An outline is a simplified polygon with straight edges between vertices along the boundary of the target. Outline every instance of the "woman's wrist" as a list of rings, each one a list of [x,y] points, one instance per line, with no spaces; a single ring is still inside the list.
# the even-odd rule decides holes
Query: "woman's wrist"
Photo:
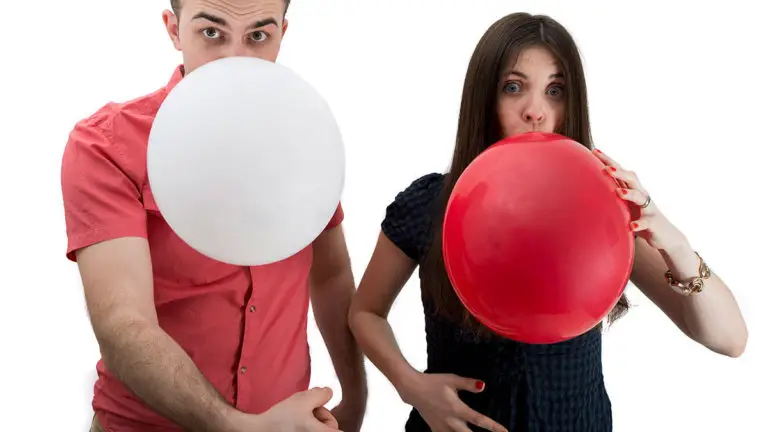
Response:
[[[699,276],[699,269],[700,261],[698,256],[695,251],[687,241],[678,245],[673,248],[662,250],[660,252],[668,268],[672,273],[675,279],[683,281]]]
[[[413,392],[413,390],[419,386],[418,381],[423,374],[406,363],[403,367],[393,373],[392,379],[391,381],[403,402],[410,404],[411,397],[410,396]]]

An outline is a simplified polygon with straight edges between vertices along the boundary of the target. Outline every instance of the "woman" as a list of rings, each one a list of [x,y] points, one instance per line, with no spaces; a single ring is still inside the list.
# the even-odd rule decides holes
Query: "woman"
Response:
[[[452,165],[448,174],[427,174],[403,190],[387,208],[377,245],[354,298],[349,318],[354,335],[371,361],[393,384],[404,401],[414,407],[404,429],[409,432],[489,430],[602,432],[612,430],[611,404],[604,388],[601,360],[601,325],[571,340],[549,345],[527,345],[499,337],[480,324],[463,308],[447,278],[441,251],[441,221],[451,189],[467,165],[491,144],[504,137],[531,131],[558,132],[592,149],[584,75],[577,48],[567,30],[550,18],[519,13],[506,16],[491,26],[480,41],[469,64],[464,88]],[[743,352],[748,334],[739,309],[728,288],[714,273],[707,274],[707,267],[678,228],[672,225],[652,202],[636,176],[597,150],[592,150],[617,182],[617,193],[629,203],[636,217],[628,229],[636,232],[636,252],[631,281],[687,335],[716,353],[736,357]],[[392,303],[418,265],[426,320],[428,368],[422,373],[414,369],[402,356],[386,318]],[[624,296],[608,316],[609,323],[622,315],[629,306]],[[666,280],[667,269],[673,279]]]

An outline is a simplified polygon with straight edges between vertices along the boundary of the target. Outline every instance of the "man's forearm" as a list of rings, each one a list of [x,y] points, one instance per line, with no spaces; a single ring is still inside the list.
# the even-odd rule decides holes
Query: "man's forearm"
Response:
[[[126,323],[110,326],[116,330],[100,336],[99,341],[104,361],[108,369],[113,373],[137,396],[161,415],[169,419],[188,431],[215,432],[231,430],[231,417],[237,412],[205,378],[190,358],[175,341],[160,328],[148,322],[141,323]]]
[[[335,370],[340,382],[343,391],[352,392],[358,397],[365,398],[367,394],[367,387],[365,375],[363,355],[348,325],[347,316],[352,297],[355,289],[352,274],[325,281],[313,287],[312,298],[313,312],[319,329],[328,349]]]

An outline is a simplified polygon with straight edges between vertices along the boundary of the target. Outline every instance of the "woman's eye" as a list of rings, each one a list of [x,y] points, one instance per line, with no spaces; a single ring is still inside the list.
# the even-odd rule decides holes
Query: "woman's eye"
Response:
[[[519,83],[515,82],[510,82],[505,85],[503,91],[507,93],[515,93],[520,91],[521,87]]]
[[[258,32],[251,33],[250,38],[255,42],[260,42],[264,41],[267,37],[266,33],[262,31],[256,31]]]
[[[209,39],[218,39],[220,35],[218,30],[214,28],[207,28],[202,31],[203,36]]]
[[[559,98],[560,97],[564,96],[565,92],[564,88],[561,86],[554,86],[549,88],[547,92],[550,96]]]

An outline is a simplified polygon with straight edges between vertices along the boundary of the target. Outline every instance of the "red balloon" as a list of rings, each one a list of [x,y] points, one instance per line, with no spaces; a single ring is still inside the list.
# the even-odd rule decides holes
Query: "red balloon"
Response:
[[[616,304],[628,282],[634,256],[634,236],[630,228],[631,217],[628,204],[617,195],[615,180],[602,171],[605,165],[585,147],[566,137],[549,133],[529,133],[501,140],[479,155],[460,176],[447,205],[443,233],[443,251],[447,272],[457,294],[468,311],[491,330],[510,339],[533,344],[555,343],[581,335],[598,324]]]

